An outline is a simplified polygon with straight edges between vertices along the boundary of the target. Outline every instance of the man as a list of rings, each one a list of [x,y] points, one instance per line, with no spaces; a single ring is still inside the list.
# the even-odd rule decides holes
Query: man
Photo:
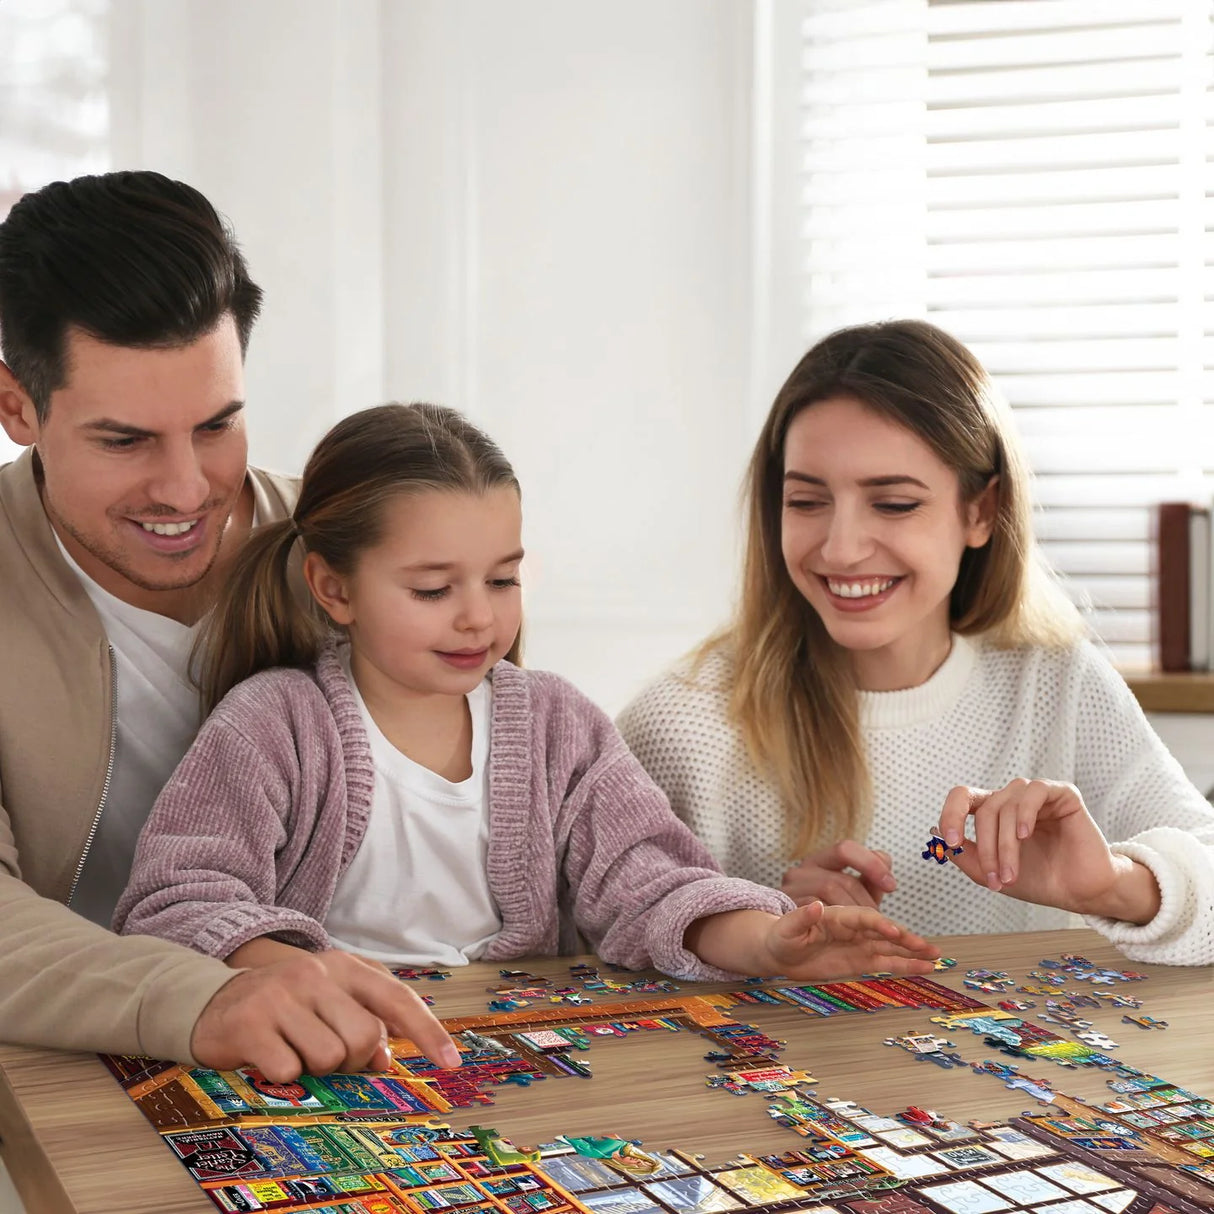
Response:
[[[0,425],[27,452],[0,473],[0,1041],[145,1054],[225,1067],[251,1062],[272,1079],[287,1080],[301,1072],[386,1064],[384,1033],[407,1035],[451,1065],[455,1047],[416,996],[384,972],[336,950],[244,972],[151,937],[116,937],[107,926],[127,877],[139,828],[200,724],[197,698],[186,673],[194,629],[253,526],[290,512],[296,485],[246,465],[243,358],[262,299],[230,234],[206,198],[190,187],[150,172],[122,172],[52,184],[19,200],[0,229]]]

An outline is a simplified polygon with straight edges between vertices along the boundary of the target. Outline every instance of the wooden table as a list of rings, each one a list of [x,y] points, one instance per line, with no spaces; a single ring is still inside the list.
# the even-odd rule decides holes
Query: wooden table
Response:
[[[94,1056],[0,1046],[0,1137],[5,1161],[31,1214],[214,1214],[214,1208]],[[520,1145],[549,1140],[558,1133],[619,1133],[655,1147],[680,1147],[723,1161],[741,1150],[786,1150],[796,1142],[768,1118],[764,1099],[708,1092],[703,1085],[705,1043],[694,1034],[652,1032],[595,1041],[591,1051],[594,1080],[562,1079],[495,1092],[496,1104],[451,1114],[452,1125],[491,1124]],[[889,1115],[912,1103],[934,1107],[957,1120],[1011,1117],[1031,1103],[992,1078],[917,1062],[905,1051],[882,1046],[886,1036],[932,1029],[926,1012],[906,1010],[818,1019],[785,1007],[751,1006],[734,1015],[789,1043],[781,1060],[816,1076],[820,1095],[846,1097]],[[1131,989],[1145,1001],[1144,1012],[1170,1022],[1171,1029],[1146,1031],[1121,1023],[1122,1009],[1092,1009],[1083,1013],[1122,1045],[1119,1056],[1144,1069],[1214,1098],[1214,1030],[1210,1029],[1211,970],[1152,967],[1127,962],[1099,936],[1083,930],[1030,935],[953,937],[940,943],[946,955],[958,958],[958,968],[936,977],[959,989],[966,968],[1003,969],[1020,978],[1042,959],[1073,951],[1107,965],[1149,973],[1150,980]],[[486,1014],[487,984],[497,978],[497,966],[475,965],[443,982],[424,982],[439,1015]],[[1064,1071],[1046,1062],[1021,1064],[1022,1073],[1047,1076],[1060,1091],[1094,1102],[1107,1099],[1106,1074],[1093,1068]],[[572,957],[511,963],[518,968],[567,978]],[[990,1056],[990,1049],[966,1033],[956,1044],[969,1061]],[[682,983],[682,991],[737,989],[737,984],[704,988]],[[979,996],[993,1006],[998,996]]]

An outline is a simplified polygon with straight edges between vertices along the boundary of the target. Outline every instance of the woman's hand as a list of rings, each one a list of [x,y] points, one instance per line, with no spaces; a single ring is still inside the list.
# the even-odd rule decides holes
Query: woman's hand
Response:
[[[996,791],[957,786],[947,794],[938,831],[950,847],[965,846],[951,861],[974,882],[1024,901],[1140,924],[1148,922],[1159,912],[1160,894],[1152,872],[1126,857],[1114,855],[1075,787],[1064,782],[1018,779]],[[965,826],[967,817],[974,820],[974,840],[964,840]]]
[[[868,849],[850,838],[808,855],[784,873],[781,889],[800,906],[816,901],[835,906],[856,906],[877,909],[884,895],[896,889],[889,853]]]

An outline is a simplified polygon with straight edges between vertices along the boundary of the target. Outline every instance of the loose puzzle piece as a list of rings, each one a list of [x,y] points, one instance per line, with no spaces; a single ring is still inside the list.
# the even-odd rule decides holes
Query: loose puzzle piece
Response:
[[[1084,1029],[1075,1032],[1075,1036],[1086,1044],[1103,1050],[1118,1048],[1118,1043],[1114,1041],[1105,1034],[1096,1030]]]
[[[946,863],[949,855],[960,855],[964,848],[960,846],[950,848],[945,840],[933,834],[929,839],[922,854],[923,859],[936,861],[939,866]]]
[[[933,1051],[935,1052],[916,1054],[916,1061],[924,1061],[931,1062],[945,1070],[957,1068],[963,1068],[967,1064],[960,1054],[954,1051]]]
[[[888,1046],[896,1046],[917,1055],[934,1053],[944,1050],[954,1048],[954,1043],[944,1038],[935,1036],[929,1033],[907,1034],[896,1037],[886,1038],[883,1043]]]
[[[1143,1029],[1165,1029],[1169,1027],[1167,1021],[1157,1019],[1153,1017],[1145,1015],[1136,1016],[1122,1015],[1122,1023],[1133,1024]]]

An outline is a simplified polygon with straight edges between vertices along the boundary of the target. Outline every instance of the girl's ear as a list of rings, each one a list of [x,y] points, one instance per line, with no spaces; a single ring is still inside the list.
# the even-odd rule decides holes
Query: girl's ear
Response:
[[[999,506],[999,475],[993,475],[985,487],[965,508],[966,528],[966,546],[974,548],[981,548],[989,541],[994,528]]]
[[[355,622],[345,579],[335,572],[319,554],[311,552],[306,555],[303,565],[304,578],[313,597],[335,624],[345,627]]]

